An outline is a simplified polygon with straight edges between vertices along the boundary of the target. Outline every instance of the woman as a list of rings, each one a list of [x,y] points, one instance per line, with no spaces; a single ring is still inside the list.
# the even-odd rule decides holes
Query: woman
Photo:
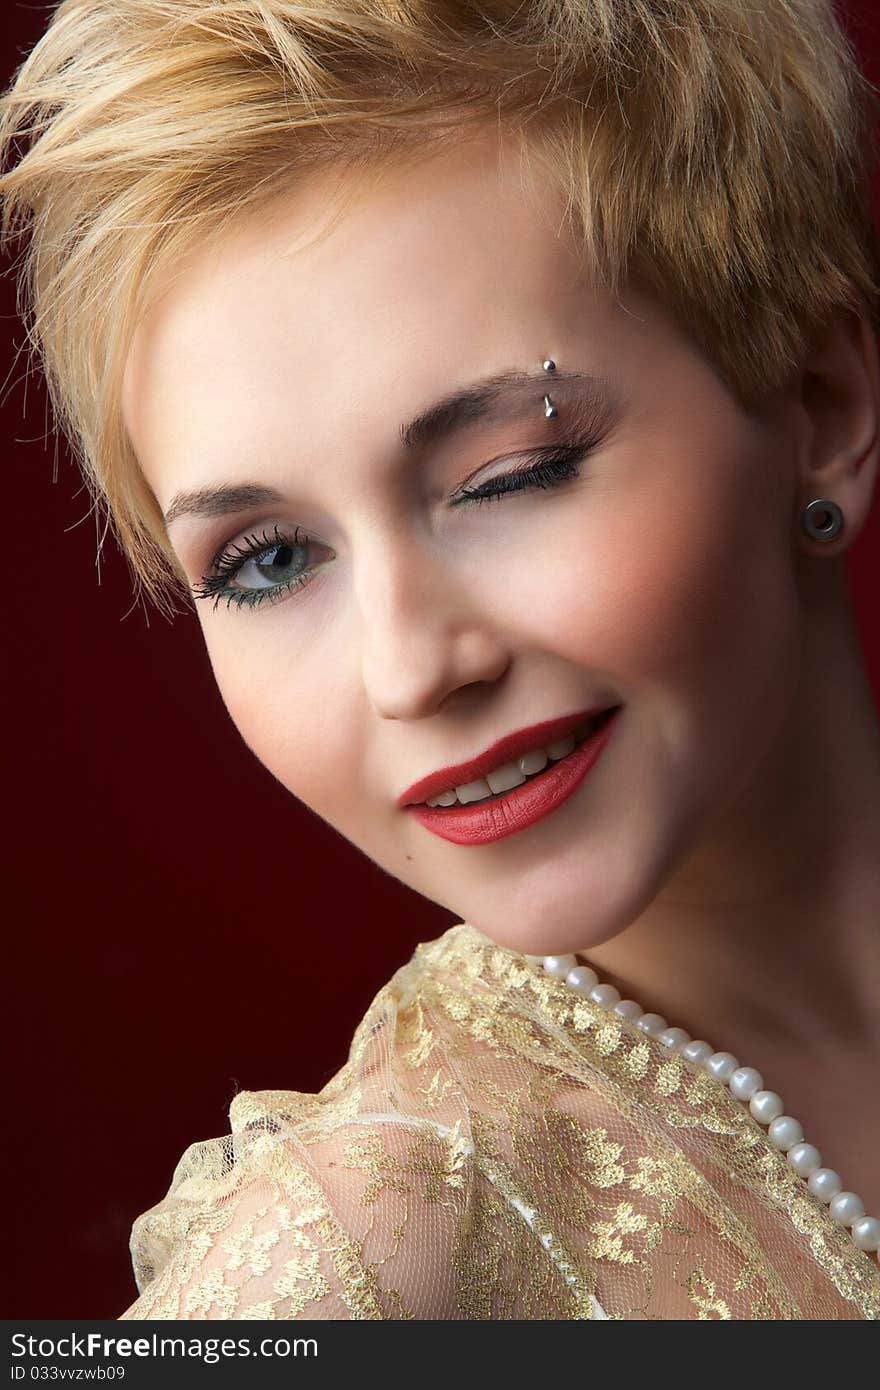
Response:
[[[866,195],[871,97],[827,0],[703,0],[457,5],[225,0],[65,0],[5,99],[4,139],[28,144],[2,179],[8,234],[27,232],[33,329],[56,404],[143,588],[161,605],[172,591],[192,595],[221,696],[247,744],[292,793],[384,869],[462,919],[392,976],[357,1027],[347,1063],[320,1093],[240,1092],[230,1110],[231,1134],[190,1146],[165,1197],[135,1222],[131,1246],[139,1297],[121,1318],[878,1318],[880,1309],[877,1065],[880,1019],[880,732],[851,615],[843,559],[870,512],[878,459],[878,256]]]

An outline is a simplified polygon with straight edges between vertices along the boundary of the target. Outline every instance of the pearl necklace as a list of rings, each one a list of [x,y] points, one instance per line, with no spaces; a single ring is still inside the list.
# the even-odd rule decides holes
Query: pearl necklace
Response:
[[[545,956],[525,955],[525,959],[551,976],[564,980],[574,991],[629,1022],[673,1052],[677,1052],[729,1087],[731,1092],[767,1130],[771,1144],[785,1154],[790,1168],[805,1181],[810,1192],[828,1207],[834,1222],[849,1230],[856,1247],[880,1258],[880,1218],[866,1215],[863,1201],[855,1192],[843,1190],[842,1178],[836,1171],[822,1166],[821,1154],[815,1146],[804,1141],[803,1127],[795,1118],[784,1113],[784,1102],[776,1092],[765,1089],[762,1074],[753,1067],[741,1066],[738,1059],[729,1052],[716,1052],[708,1042],[692,1039],[684,1029],[669,1026],[661,1015],[645,1011],[632,999],[623,999],[614,985],[600,983],[595,970],[578,963],[575,955]]]

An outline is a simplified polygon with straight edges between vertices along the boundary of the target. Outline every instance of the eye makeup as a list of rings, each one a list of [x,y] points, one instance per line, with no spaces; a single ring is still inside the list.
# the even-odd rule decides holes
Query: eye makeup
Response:
[[[258,573],[252,576],[258,582],[249,586],[240,582],[238,577],[250,566],[279,570],[293,566],[295,551],[307,551],[312,540],[295,528],[292,538],[276,524],[271,534],[244,536],[244,544],[226,545],[213,559],[211,569],[191,591],[196,599],[212,599],[214,610],[224,598],[228,607],[256,606],[266,602],[275,602],[309,582],[317,567],[300,568],[290,577],[274,583],[261,581],[270,577]],[[453,507],[478,505],[526,491],[554,489],[579,476],[579,467],[594,445],[585,443],[534,450],[526,458],[526,466],[494,476],[475,488],[463,489],[450,500]]]

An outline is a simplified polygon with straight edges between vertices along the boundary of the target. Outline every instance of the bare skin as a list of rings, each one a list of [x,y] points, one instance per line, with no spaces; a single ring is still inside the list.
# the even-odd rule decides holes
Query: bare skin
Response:
[[[876,1093],[880,1031],[880,733],[846,594],[843,558],[868,516],[877,474],[880,373],[875,338],[858,315],[830,324],[783,388],[748,415],[650,288],[634,278],[618,301],[578,273],[553,200],[529,197],[492,136],[387,174],[361,195],[328,237],[313,244],[335,176],[327,170],[191,258],[154,304],[135,338],[126,379],[125,420],[145,474],[163,511],[181,491],[248,481],[274,487],[280,498],[213,519],[183,514],[168,525],[171,543],[195,586],[220,548],[251,535],[306,533],[293,568],[313,571],[307,584],[254,607],[197,602],[206,647],[229,713],[254,754],[295,795],[386,871],[510,948],[533,954],[580,952],[627,995],[757,1068],[871,1213],[880,1214]],[[598,765],[568,801],[541,822],[489,845],[461,847],[435,837],[395,804],[403,788],[433,769],[469,758],[511,730],[600,703],[622,703],[623,720]],[[525,465],[524,452],[549,447],[584,406],[578,388],[560,389],[558,422],[545,420],[540,391],[515,421],[476,424],[410,458],[401,452],[399,424],[450,391],[497,371],[539,371],[544,357],[606,381],[594,439],[575,480],[478,506],[451,507],[458,492]],[[810,541],[797,524],[802,506],[817,495],[838,501],[847,523],[834,543]],[[239,586],[268,583],[251,560],[235,579]]]
[[[819,565],[804,568],[803,585],[814,583],[813,618],[801,699],[771,753],[766,777],[754,779],[717,828],[728,848],[726,864],[739,864],[724,901],[711,849],[690,864],[690,876],[677,897],[672,891],[617,937],[589,951],[590,964],[624,994],[761,1071],[768,1088],[777,1090],[829,1167],[836,1167],[848,1189],[860,1193],[870,1214],[880,1211],[877,1098],[880,1055],[880,744],[874,707],[845,594]]]

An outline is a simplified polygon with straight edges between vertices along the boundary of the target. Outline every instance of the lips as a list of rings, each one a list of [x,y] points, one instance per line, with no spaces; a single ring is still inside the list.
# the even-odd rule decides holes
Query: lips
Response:
[[[618,727],[623,706],[615,706],[592,721],[592,733],[575,745],[573,750],[560,759],[550,762],[544,770],[504,794],[446,808],[412,805],[405,812],[427,831],[452,844],[465,847],[486,846],[519,834],[549,817],[571,799],[596,766]]]
[[[564,737],[585,722],[599,715],[613,706],[596,706],[573,714],[522,729],[502,738],[471,761],[442,768],[411,785],[398,798],[397,804],[400,808],[423,802],[453,787],[477,780],[497,768],[515,760],[535,748],[543,747]]]

